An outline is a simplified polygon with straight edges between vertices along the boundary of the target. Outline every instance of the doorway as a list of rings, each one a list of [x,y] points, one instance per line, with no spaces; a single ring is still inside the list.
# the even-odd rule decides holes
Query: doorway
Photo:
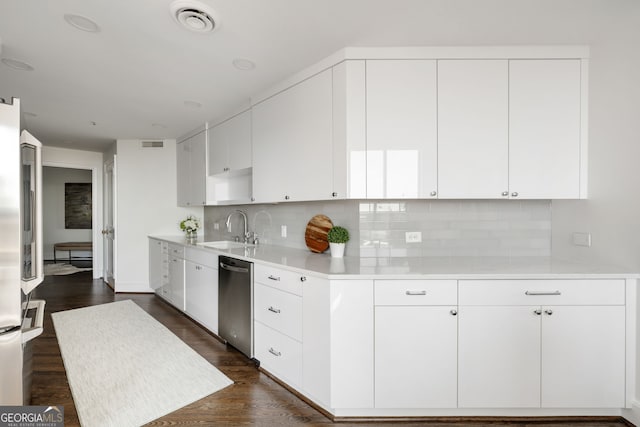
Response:
[[[93,265],[93,230],[96,221],[93,217],[93,175],[91,169],[86,169],[50,166],[43,166],[43,250],[44,260],[48,264],[56,263],[58,268],[48,269],[50,274],[69,274],[64,270],[64,265],[85,270],[91,269]]]

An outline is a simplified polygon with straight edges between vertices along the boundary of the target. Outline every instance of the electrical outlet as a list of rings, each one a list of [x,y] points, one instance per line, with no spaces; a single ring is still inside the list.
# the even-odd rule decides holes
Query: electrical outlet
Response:
[[[281,225],[281,236],[282,238],[286,238],[287,236],[287,226],[285,225]]]
[[[216,230],[219,230],[220,226],[219,228],[219,223],[217,222],[215,222],[213,227],[215,231]]]
[[[405,233],[405,237],[406,243],[418,243],[422,242],[422,237],[421,232],[417,231],[418,232],[407,232]]]
[[[575,232],[573,234],[573,243],[575,246],[579,246],[590,247],[591,245],[591,234],[589,233]]]

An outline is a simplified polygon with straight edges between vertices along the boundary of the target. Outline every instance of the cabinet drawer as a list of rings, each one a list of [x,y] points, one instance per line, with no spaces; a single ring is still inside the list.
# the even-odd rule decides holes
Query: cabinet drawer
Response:
[[[374,285],[375,289],[375,305],[391,305],[395,306],[404,305],[457,305],[457,280],[376,280]]]
[[[625,305],[625,281],[620,279],[577,279],[575,280],[459,280],[459,305]]]
[[[281,291],[271,287],[256,283],[254,287],[254,319],[259,321],[272,328],[302,342],[302,298],[293,294]]]
[[[212,268],[218,270],[218,255],[210,251],[206,250],[201,250],[189,247],[186,247],[184,254],[185,259],[194,263]]]
[[[266,326],[261,323],[256,321],[254,324],[254,350],[255,358],[259,360],[262,367],[266,370],[280,378],[293,386],[300,387],[302,382],[302,344],[293,339]]]
[[[302,274],[286,270],[284,270],[259,264],[254,264],[254,281],[260,283],[292,293],[296,295],[302,296],[302,287],[307,278]]]
[[[171,257],[177,257],[184,258],[184,246],[175,244],[168,243],[168,252]]]

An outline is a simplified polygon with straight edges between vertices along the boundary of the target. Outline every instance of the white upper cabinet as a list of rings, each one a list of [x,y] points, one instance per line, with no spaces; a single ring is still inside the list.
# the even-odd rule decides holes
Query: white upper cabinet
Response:
[[[507,197],[509,188],[508,177],[509,166],[508,161],[508,60],[438,60],[438,189],[440,198],[496,198]]]
[[[253,194],[256,202],[319,200],[332,198],[332,178],[333,174],[332,157],[332,70],[328,69],[305,80],[269,98],[253,107]]]
[[[367,198],[429,198],[437,196],[438,172],[436,60],[366,60],[366,116],[367,154]],[[457,120],[454,116],[451,121]]]
[[[333,67],[333,186],[332,197],[340,199],[352,198],[366,198],[367,191],[366,184],[366,111],[365,60],[347,60]]]
[[[209,136],[208,140],[209,148],[208,156],[209,162],[209,175],[214,175],[226,172],[249,168],[252,166],[251,127],[251,109],[233,117],[209,129]]]
[[[177,144],[177,204],[180,206],[205,206],[206,159],[206,132],[202,131]]]
[[[511,196],[530,199],[543,198],[547,199],[580,198],[581,122],[581,60],[509,60],[509,187]]]

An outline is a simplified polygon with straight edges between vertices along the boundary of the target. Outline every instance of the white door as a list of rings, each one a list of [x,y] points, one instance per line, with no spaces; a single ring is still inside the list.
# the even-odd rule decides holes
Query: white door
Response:
[[[580,60],[510,60],[509,66],[509,186],[511,194],[521,198],[542,198],[547,199],[580,198],[581,87],[581,67]]]
[[[437,193],[437,119],[436,60],[366,60],[367,165],[367,198],[422,198],[435,197]]]
[[[506,198],[508,194],[508,60],[438,60],[438,190],[440,198]]]
[[[115,248],[114,244],[115,236],[115,212],[116,172],[116,157],[114,154],[114,158],[106,163],[104,167],[104,226],[102,231],[103,239],[103,279],[111,288],[115,290]]]
[[[620,408],[625,406],[625,306],[558,306],[556,307],[543,307],[542,332],[542,387],[541,398],[543,407],[580,408]]]
[[[540,406],[540,320],[540,306],[460,306],[459,313],[458,405],[462,408],[528,408]]]
[[[457,404],[457,317],[450,312],[456,307],[402,306],[381,306],[375,308],[375,408],[455,408]]]

